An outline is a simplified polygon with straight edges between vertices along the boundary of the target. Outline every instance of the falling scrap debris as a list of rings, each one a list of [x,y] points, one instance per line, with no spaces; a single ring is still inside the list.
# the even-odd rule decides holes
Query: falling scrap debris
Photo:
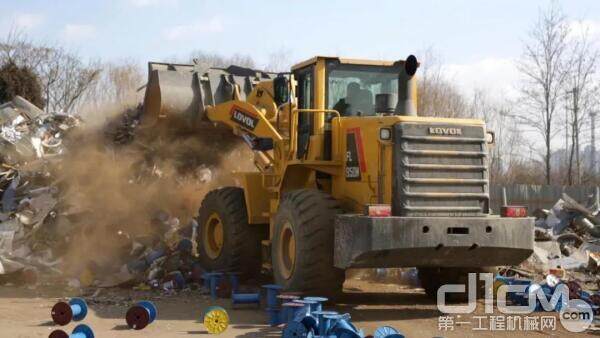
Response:
[[[193,220],[186,226],[180,227],[179,220],[160,210],[152,219],[152,234],[144,236],[134,236],[121,232],[120,235],[128,239],[124,244],[124,253],[121,257],[123,263],[113,273],[97,279],[96,286],[100,287],[127,286],[134,286],[140,289],[148,289],[153,288],[168,292],[186,288],[191,283],[201,284],[201,275],[205,272],[197,262],[193,254],[197,223]],[[97,268],[89,273],[97,272]]]

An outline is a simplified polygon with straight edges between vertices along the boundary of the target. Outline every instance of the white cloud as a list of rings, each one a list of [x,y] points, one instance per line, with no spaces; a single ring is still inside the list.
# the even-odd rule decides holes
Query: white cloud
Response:
[[[26,13],[22,13],[20,14],[16,14],[12,20],[14,24],[17,29],[29,30],[38,26],[44,22],[44,16],[40,14]]]
[[[169,6],[176,5],[178,4],[178,0],[126,0],[129,5],[136,7],[143,7],[160,6],[165,5]]]
[[[93,38],[96,32],[96,28],[92,25],[82,24],[67,24],[62,30],[61,34],[64,39],[68,41],[78,41]]]
[[[214,17],[206,21],[201,21],[194,23],[186,25],[180,25],[171,27],[164,30],[162,34],[165,39],[170,40],[182,40],[194,38],[197,34],[208,33],[216,33],[221,32],[225,29],[223,23],[218,17]]]
[[[474,63],[466,64],[447,64],[442,67],[443,73],[454,83],[459,87],[462,92],[468,95],[479,89],[489,92],[493,96],[514,98],[517,94],[516,88],[520,75],[515,63],[515,60],[510,58],[486,58]]]
[[[570,33],[570,38],[577,38],[586,35],[590,38],[600,38],[600,21],[588,20],[581,20],[579,21],[572,21],[569,23]]]

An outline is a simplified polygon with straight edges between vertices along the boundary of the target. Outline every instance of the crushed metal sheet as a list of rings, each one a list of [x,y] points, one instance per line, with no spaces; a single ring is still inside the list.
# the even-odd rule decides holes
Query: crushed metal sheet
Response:
[[[25,265],[14,260],[12,260],[2,256],[0,256],[0,275],[4,274],[8,274],[16,272],[25,268]]]
[[[16,176],[9,185],[4,192],[2,196],[2,212],[10,212],[14,210],[16,206],[15,203],[15,198],[16,190],[20,182],[20,176]]]

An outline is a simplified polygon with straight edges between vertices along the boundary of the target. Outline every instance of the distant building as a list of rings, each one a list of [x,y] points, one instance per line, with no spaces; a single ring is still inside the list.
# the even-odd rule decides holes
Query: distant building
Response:
[[[551,165],[553,169],[561,168],[565,168],[569,158],[570,154],[570,149],[567,151],[563,148],[556,150],[552,153],[551,161]],[[594,157],[592,154],[592,149],[591,145],[586,145],[583,149],[580,155],[581,167],[582,171],[587,172],[592,171],[592,161]],[[595,167],[595,172],[600,172],[599,167],[600,155],[597,149],[595,159],[596,162]],[[576,163],[575,154],[574,154],[573,162],[574,170]]]

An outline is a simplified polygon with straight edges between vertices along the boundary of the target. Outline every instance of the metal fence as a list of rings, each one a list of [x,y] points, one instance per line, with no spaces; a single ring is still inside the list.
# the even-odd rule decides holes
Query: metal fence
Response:
[[[490,188],[490,205],[494,214],[498,214],[503,203],[503,188],[506,188],[506,191],[508,204],[517,205],[523,205],[528,207],[530,213],[534,210],[540,208],[548,209],[552,207],[561,196],[564,193],[583,204],[588,205],[595,200],[595,194],[598,188],[595,186],[567,186],[545,185],[514,185],[508,186],[492,185]]]

